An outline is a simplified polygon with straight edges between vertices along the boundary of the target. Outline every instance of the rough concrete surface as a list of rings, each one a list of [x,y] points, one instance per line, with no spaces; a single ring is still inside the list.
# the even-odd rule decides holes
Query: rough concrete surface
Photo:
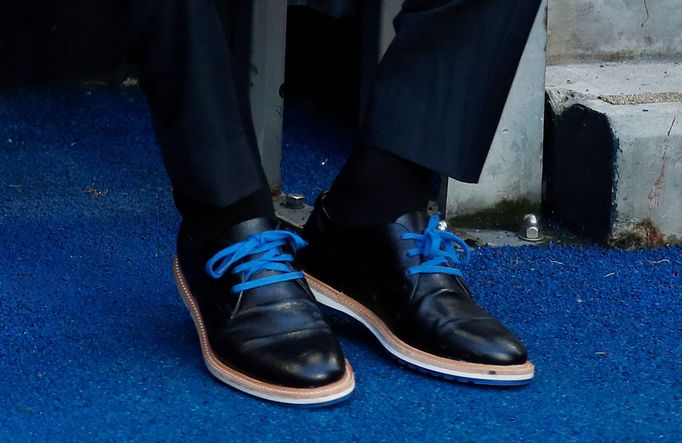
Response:
[[[608,61],[661,58],[678,59],[682,56],[682,33],[680,29],[682,13],[682,0],[549,0],[548,31],[548,60],[549,64],[583,61]]]
[[[557,66],[548,66],[546,72],[546,84],[548,88],[563,88],[579,94],[591,97],[625,95],[671,93],[682,91],[682,63],[678,61],[662,61],[658,62],[628,63],[613,62],[607,63],[570,64]]]
[[[615,157],[610,240],[640,232],[658,232],[649,243],[678,243],[682,238],[682,103],[678,101],[616,105],[600,99],[602,95],[616,96],[654,96],[664,92],[676,98],[682,89],[682,68],[679,64],[646,63],[642,64],[607,64],[556,66],[548,68],[547,83],[549,100],[555,114],[559,114],[575,105],[581,105],[607,117],[617,141],[617,150]],[[650,227],[642,231],[642,226]]]
[[[632,94],[610,95],[603,95],[599,96],[599,99],[613,105],[629,105],[653,103],[682,102],[682,93],[672,92],[664,92],[662,93],[650,93]]]

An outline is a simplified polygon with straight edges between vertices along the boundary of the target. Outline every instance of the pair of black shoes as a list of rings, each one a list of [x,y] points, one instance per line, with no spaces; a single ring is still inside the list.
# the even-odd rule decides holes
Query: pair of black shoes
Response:
[[[355,230],[345,230],[336,226],[324,210],[324,194],[318,201],[303,233],[309,244],[293,233],[276,229],[274,220],[254,219],[233,226],[220,243],[208,245],[195,241],[183,227],[178,235],[178,255],[174,264],[176,281],[197,328],[206,365],[213,375],[231,386],[258,397],[289,404],[320,405],[336,402],[350,395],[355,385],[353,372],[317,304],[323,304],[352,316],[366,326],[389,352],[405,363],[440,376],[474,383],[503,385],[527,383],[533,377],[534,369],[520,340],[500,323],[476,305],[461,277],[460,266],[468,254],[468,248],[459,238],[446,231],[437,217],[430,217],[424,212],[405,214],[394,222]]]

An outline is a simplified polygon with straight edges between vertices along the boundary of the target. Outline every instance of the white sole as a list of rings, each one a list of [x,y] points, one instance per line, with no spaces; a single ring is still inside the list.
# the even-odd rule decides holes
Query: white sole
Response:
[[[530,362],[518,365],[494,365],[471,363],[463,361],[449,359],[425,352],[409,345],[393,334],[385,323],[370,310],[360,303],[310,275],[306,274],[306,278],[313,293],[319,303],[348,315],[361,323],[377,338],[384,348],[401,361],[419,370],[425,371],[434,375],[463,382],[492,385],[520,385],[529,383],[534,376],[534,365]]]
[[[200,341],[203,359],[210,373],[224,383],[234,388],[253,396],[275,402],[303,406],[324,406],[341,401],[350,395],[355,388],[354,374],[350,365],[346,360],[344,376],[339,380],[328,385],[315,388],[298,388],[286,387],[272,384],[253,378],[226,365],[219,360],[211,348],[203,321],[197,304],[190,291],[180,267],[178,259],[174,258],[173,268],[178,290],[185,305],[189,311],[194,322]]]

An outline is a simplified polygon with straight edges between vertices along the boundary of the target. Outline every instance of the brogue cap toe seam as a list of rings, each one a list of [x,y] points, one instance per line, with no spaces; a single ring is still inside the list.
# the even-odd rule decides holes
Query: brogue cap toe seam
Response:
[[[319,325],[321,326],[293,331],[283,332],[275,334],[254,337],[241,341],[240,346],[241,348],[252,347],[257,347],[257,342],[272,339],[273,342],[284,338],[286,339],[294,337],[300,338],[301,335],[314,335],[315,333],[324,332],[331,336],[332,332],[326,325]]]

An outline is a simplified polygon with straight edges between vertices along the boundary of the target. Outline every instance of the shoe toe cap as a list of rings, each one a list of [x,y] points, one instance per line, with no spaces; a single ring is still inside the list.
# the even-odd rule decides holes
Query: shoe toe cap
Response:
[[[471,320],[460,325],[457,329],[449,333],[443,343],[443,349],[450,357],[476,363],[495,365],[515,365],[527,362],[527,350],[519,338],[494,319]]]
[[[314,348],[299,355],[291,361],[292,362],[281,369],[280,375],[290,383],[305,387],[317,387],[330,384],[342,378],[345,372],[345,360],[342,354],[333,349],[327,348],[314,349]]]
[[[302,337],[290,337],[270,340],[258,346],[247,346],[243,348],[226,363],[231,366],[236,367],[248,375],[259,380],[281,386],[297,388],[314,388],[328,385],[339,380],[344,376],[346,368],[344,355],[335,337],[329,332],[322,331],[318,333],[309,333]]]
[[[498,337],[494,342],[490,344],[485,353],[482,353],[480,357],[483,363],[498,365],[514,365],[526,363],[528,358],[526,348],[520,340],[511,334],[502,337]]]

